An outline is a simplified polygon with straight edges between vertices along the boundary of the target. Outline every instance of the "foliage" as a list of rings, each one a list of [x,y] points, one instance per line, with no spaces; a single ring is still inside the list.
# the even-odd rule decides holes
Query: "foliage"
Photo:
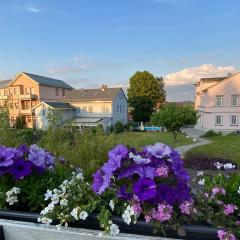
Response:
[[[125,128],[124,124],[123,124],[119,121],[115,123],[113,127],[113,132],[115,133],[119,133],[124,132]]]
[[[156,77],[156,79],[158,82],[158,87],[160,94],[160,98],[158,99],[158,103],[164,103],[166,99],[166,95],[165,86],[164,79],[161,77]]]
[[[151,120],[152,123],[158,126],[162,126],[166,127],[168,131],[172,132],[175,140],[176,140],[177,134],[183,126],[188,125],[194,125],[197,121],[197,112],[192,108],[194,107],[186,106],[178,106],[175,104],[170,104],[163,106],[160,110],[152,115]]]
[[[18,116],[16,119],[14,126],[16,129],[22,129],[26,127],[25,124],[23,117],[24,116]]]
[[[42,149],[32,146],[28,149],[28,146],[20,146],[17,148],[8,148],[2,146],[0,150],[1,157],[0,164],[0,209],[6,209],[32,211],[40,211],[44,206],[44,194],[48,187],[53,188],[57,186],[66,178],[70,175],[71,169],[62,161],[55,161],[52,155]]]
[[[155,78],[152,74],[147,71],[142,71],[144,72],[137,71],[130,79],[130,86],[128,90],[128,99],[130,106],[134,108],[133,113],[132,111],[133,120],[137,122],[142,121],[147,122],[145,121],[149,121],[151,115],[153,110],[153,108],[156,104],[156,103],[165,101],[165,93],[163,79],[161,78]]]
[[[204,135],[203,133],[202,137],[209,137],[222,136],[222,133],[220,132],[216,132],[212,130],[207,131]]]
[[[214,176],[204,175],[200,173],[197,180],[203,186],[197,191],[196,198],[196,203],[198,214],[198,221],[202,221],[207,222],[212,225],[219,228],[218,235],[220,240],[228,239],[226,240],[236,239],[235,236],[239,238],[240,236],[240,211],[240,202],[239,198],[240,192],[240,178],[239,174],[235,173],[231,173],[224,172]],[[221,237],[221,234],[225,235],[225,237]]]

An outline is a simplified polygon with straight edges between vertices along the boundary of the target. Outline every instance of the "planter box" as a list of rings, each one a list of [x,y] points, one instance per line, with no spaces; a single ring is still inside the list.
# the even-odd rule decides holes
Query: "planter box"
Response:
[[[187,235],[183,238],[178,236],[176,232],[172,231],[166,231],[167,237],[176,239],[197,240],[218,240],[217,235],[217,229],[208,226],[190,225],[183,225]],[[115,223],[119,226],[121,233],[133,234],[132,237],[135,234],[142,235],[141,238],[146,239],[142,236],[148,236],[152,239],[154,239],[154,236],[159,236],[154,234],[153,229],[154,229],[152,224],[145,223],[144,221],[139,220],[137,224],[133,224],[129,226],[125,224],[121,217],[113,217],[112,219],[114,223]],[[21,222],[35,223],[35,225],[42,226],[42,224],[37,224],[37,219],[40,215],[36,213],[21,212],[7,211],[0,211],[0,219],[4,219],[11,220]],[[83,229],[100,230],[98,221],[96,215],[92,214],[84,221],[79,221],[72,224],[69,226],[73,228],[71,229],[79,228]],[[13,239],[8,239],[11,240]]]

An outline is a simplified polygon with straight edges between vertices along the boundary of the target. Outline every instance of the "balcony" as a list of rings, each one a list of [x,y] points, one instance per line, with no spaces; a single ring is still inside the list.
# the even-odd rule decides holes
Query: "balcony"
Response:
[[[20,110],[20,114],[31,114],[31,112],[32,112],[30,108],[28,109],[22,109]]]
[[[25,100],[23,99],[30,99],[28,100],[32,99],[36,99],[37,97],[37,95],[33,94],[22,94],[24,95],[19,95],[19,99]]]
[[[0,100],[7,100],[9,98],[6,96],[0,96]]]

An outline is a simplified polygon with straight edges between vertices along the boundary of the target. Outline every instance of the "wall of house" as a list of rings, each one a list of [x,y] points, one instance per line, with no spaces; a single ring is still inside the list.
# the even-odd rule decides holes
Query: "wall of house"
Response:
[[[69,102],[72,106],[78,109],[80,109],[80,111],[76,111],[76,115],[78,116],[87,117],[89,116],[90,117],[94,115],[94,116],[107,117],[112,117],[112,102],[110,101],[88,101],[84,102]]]
[[[240,74],[231,77],[230,79],[226,80],[219,84],[211,88],[204,94],[203,101],[203,105],[200,107],[198,109],[201,116],[196,127],[196,128],[207,131],[207,130],[226,131],[232,131],[240,129],[240,105],[236,106],[232,106],[232,95],[239,95],[239,105],[240,103]],[[220,107],[216,106],[216,96],[219,95],[223,96],[223,106]],[[220,127],[215,124],[216,115],[221,115],[223,119],[223,123]],[[238,125],[231,125],[231,116],[233,115],[238,117]]]
[[[127,124],[128,122],[128,104],[125,96],[123,92],[124,91],[120,91],[118,95],[114,100],[113,103],[112,108],[113,124],[114,124],[119,121],[123,123],[123,124]]]
[[[49,125],[48,120],[48,114],[52,113],[53,111],[53,109],[47,105],[43,103],[41,104],[35,108],[34,109],[35,114],[36,118],[36,128],[39,129],[43,129],[43,130],[47,129]],[[57,110],[61,117],[61,121],[64,122],[67,120],[72,119],[74,115],[74,110],[70,109],[65,109],[61,110]],[[44,115],[43,113],[44,111]]]

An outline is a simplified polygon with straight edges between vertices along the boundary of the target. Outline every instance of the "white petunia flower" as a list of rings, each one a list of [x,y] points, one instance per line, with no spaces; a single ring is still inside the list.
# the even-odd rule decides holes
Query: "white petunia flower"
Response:
[[[204,186],[205,184],[205,179],[203,178],[204,179],[200,179],[198,182],[199,185]]]
[[[71,211],[70,215],[73,216],[75,220],[79,220],[78,211],[79,208],[75,208]]]
[[[58,204],[59,202],[59,195],[55,193],[55,195],[54,193],[51,197],[51,200],[53,204]]]
[[[43,217],[42,219],[41,217],[41,221],[43,224],[50,225],[52,223],[52,219],[46,218],[48,217]]]
[[[240,187],[239,185],[238,192],[240,195]]]
[[[20,188],[16,187],[14,187],[10,190],[15,194],[19,194],[20,192]]]
[[[51,190],[47,190],[47,191],[44,196],[45,196],[44,200],[46,201],[50,199],[51,198],[53,193],[52,192]]]
[[[86,211],[82,211],[81,213],[80,211],[79,218],[82,220],[86,220],[87,216],[88,218],[88,213]]]
[[[110,200],[109,205],[112,211],[114,210],[115,205],[113,200]]]
[[[111,224],[110,229],[110,236],[115,236],[119,235],[120,231],[117,225],[115,224]]]
[[[84,180],[83,173],[81,172],[76,175],[76,179]]]
[[[227,163],[223,165],[224,169],[227,170],[231,170],[235,169],[235,165],[234,165],[230,163]]]
[[[197,176],[203,176],[204,174],[204,172],[202,171],[197,171]]]
[[[138,164],[145,164],[150,163],[151,160],[146,158],[143,158],[139,155],[134,155],[131,151],[129,154],[129,158],[131,158]]]

